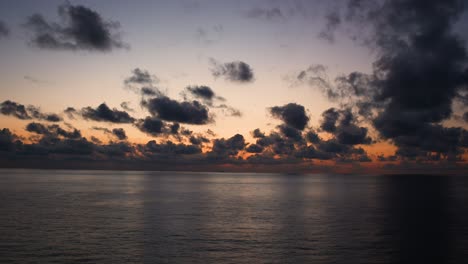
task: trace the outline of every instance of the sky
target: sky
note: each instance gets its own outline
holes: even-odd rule
[[[466,4],[461,0],[423,0],[247,1],[181,1],[0,1],[0,143],[0,167],[12,167],[224,171],[268,171],[326,173],[422,173],[463,174],[467,172],[468,72]]]

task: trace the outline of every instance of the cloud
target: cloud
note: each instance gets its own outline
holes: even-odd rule
[[[26,131],[31,132],[38,134],[56,138],[60,136],[64,138],[71,139],[77,139],[81,138],[81,133],[78,129],[73,129],[73,131],[67,131],[62,128],[56,124],[47,126],[43,124],[34,122],[30,122],[26,127]]]
[[[124,101],[126,102],[122,102],[120,105],[125,111],[132,112],[135,110],[129,106],[130,104],[130,102],[128,101]]]
[[[211,154],[211,157],[222,158],[223,158],[227,156],[233,156],[237,155],[240,150],[243,150],[246,144],[243,136],[239,134],[237,134],[232,137],[227,139],[222,138],[220,139],[216,139],[213,141],[213,145],[212,150],[209,154]]]
[[[153,136],[157,136],[161,134],[166,133],[166,126],[165,122],[164,122],[158,118],[152,117],[146,117],[145,119],[141,119],[136,122],[135,124],[138,129],[143,132]]]
[[[0,130],[0,152],[9,152],[14,150],[15,148],[15,143],[16,137],[9,129],[5,128],[4,128]]]
[[[26,21],[25,26],[32,33],[31,44],[43,49],[60,50],[65,50],[110,51],[117,48],[126,48],[129,46],[121,41],[118,31],[121,25],[117,22],[104,20],[99,13],[86,7],[78,5],[65,4],[58,7],[58,12],[61,23],[49,22],[40,14],[32,14]]]
[[[26,120],[30,119],[34,119],[43,120],[51,122],[58,122],[63,120],[59,115],[52,113],[43,113],[38,107],[30,105],[29,106],[25,106],[16,102],[11,101],[7,100],[0,104],[0,110],[1,114],[6,115],[13,116],[19,119]]]
[[[325,16],[326,24],[325,29],[324,29],[320,32],[318,36],[323,39],[327,40],[328,42],[332,43],[336,40],[335,39],[334,33],[340,24],[342,23],[340,14],[336,11],[331,11]]]
[[[270,8],[253,8],[249,10],[246,14],[247,19],[248,18],[257,19],[262,19],[270,21],[281,21],[285,19],[285,17],[282,12],[280,8],[274,7]]]
[[[210,87],[201,85],[203,86],[190,86],[186,87],[186,90],[192,95],[196,98],[204,100],[208,102],[213,102],[211,101],[215,98],[215,94],[214,92]]]
[[[43,120],[51,122],[58,122],[63,120],[59,115],[52,113],[42,113],[40,109],[37,107],[31,105],[27,107],[27,110],[29,114],[31,117],[36,119]]]
[[[220,63],[213,59],[210,60],[213,66],[212,71],[212,75],[216,78],[220,77],[224,77],[226,80],[234,82],[243,83],[253,82],[255,78],[254,79],[254,74],[253,70],[250,65],[242,61],[236,61],[224,63]]]
[[[4,115],[9,115],[17,117],[19,119],[32,119],[30,115],[27,113],[26,108],[24,105],[8,100],[5,101],[0,104],[0,112]]]
[[[10,33],[10,31],[6,23],[0,20],[0,39],[6,37],[8,37]]]
[[[212,119],[209,115],[209,109],[198,101],[186,101],[180,102],[169,98],[164,96],[165,97],[152,98],[146,101],[142,101],[142,106],[148,109],[149,112],[154,116],[166,121],[172,121],[181,123],[192,124],[198,125],[205,124],[212,122]]]
[[[164,96],[164,93],[157,88],[156,86],[160,81],[158,77],[147,72],[149,71],[138,68],[132,69],[132,75],[124,80],[124,84],[126,88],[131,90],[137,93],[139,93],[143,96]]]
[[[81,110],[81,114],[83,118],[95,121],[103,122],[118,123],[132,123],[136,120],[128,114],[128,113],[124,111],[120,111],[116,109],[110,109],[104,102],[95,109],[91,107],[86,107]]]
[[[417,0],[385,1],[359,1],[349,0],[342,13],[347,25],[353,24],[363,33],[356,38],[376,50],[376,59],[371,74],[355,72],[337,78],[334,85],[330,89],[335,97],[346,101],[347,107],[355,108],[360,116],[376,129],[382,139],[391,142],[397,146],[397,155],[403,158],[422,160],[434,160],[434,154],[442,159],[455,161],[460,160],[463,152],[465,128],[445,127],[441,124],[453,116],[452,105],[457,101],[466,106],[465,95],[468,91],[467,65],[468,61],[466,46],[461,37],[457,35],[454,26],[461,14],[465,11],[466,5],[463,1],[454,0],[448,1],[434,0],[426,1],[423,6]],[[366,131],[363,127],[350,126],[336,134],[339,141],[352,143],[365,140]],[[331,122],[322,123],[322,130],[333,131],[333,116],[323,118]]]
[[[171,141],[166,141],[168,142],[159,145],[156,141],[152,140],[145,145],[141,147],[142,152],[149,157],[162,157],[161,155],[167,156],[165,155],[192,155],[201,153],[201,150],[199,146],[182,144],[176,144]]]
[[[275,106],[270,108],[269,110],[273,117],[277,118],[281,120],[289,126],[299,130],[304,130],[310,118],[306,115],[304,106],[294,103],[290,103],[283,106]]]
[[[155,83],[159,82],[159,80],[155,75],[151,75],[147,70],[145,70],[138,68],[136,68],[132,70],[132,75],[124,80],[124,83],[127,85],[134,84],[151,85]]]
[[[75,119],[75,115],[79,113],[78,112],[75,108],[71,107],[67,107],[64,111],[64,112],[68,117],[70,119]]]
[[[127,134],[126,134],[124,129],[122,128],[115,128],[113,129],[112,130],[112,134],[118,138],[119,140],[123,140],[127,139]]]
[[[264,149],[263,147],[257,144],[250,144],[246,149],[247,152],[250,153],[262,153]]]
[[[201,100],[205,104],[210,107],[214,108],[221,109],[222,113],[227,116],[240,117],[242,116],[242,112],[235,108],[224,103],[218,104],[214,104],[217,103],[226,101],[226,99],[220,96],[217,96],[213,90],[210,87],[201,85],[202,86],[189,86],[185,88],[188,94],[195,98]],[[187,98],[186,94],[184,91],[183,95],[186,100]]]
[[[92,127],[93,130],[101,131],[107,134],[114,136],[119,140],[126,140],[127,138],[125,130],[122,128],[115,128],[111,130],[107,128],[101,127]]]
[[[251,133],[254,138],[263,138],[265,137],[265,133],[261,132],[261,130],[257,128],[258,129],[253,130]]]

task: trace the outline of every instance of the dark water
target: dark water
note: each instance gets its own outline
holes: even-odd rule
[[[406,176],[310,176],[259,174],[145,172],[0,170],[0,263],[468,263],[468,177]]]

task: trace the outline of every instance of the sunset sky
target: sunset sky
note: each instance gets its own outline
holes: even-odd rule
[[[0,123],[0,167],[40,167],[117,169],[202,170],[368,173],[407,172],[467,173],[468,121],[468,57],[467,52],[468,22],[464,0],[434,1],[380,0],[293,1],[26,1],[0,1]]]

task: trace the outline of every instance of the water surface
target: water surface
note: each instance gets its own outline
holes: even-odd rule
[[[85,171],[12,170],[0,170],[0,263],[409,263],[464,263],[468,257],[468,179],[463,177],[427,176],[365,176],[208,173]]]

